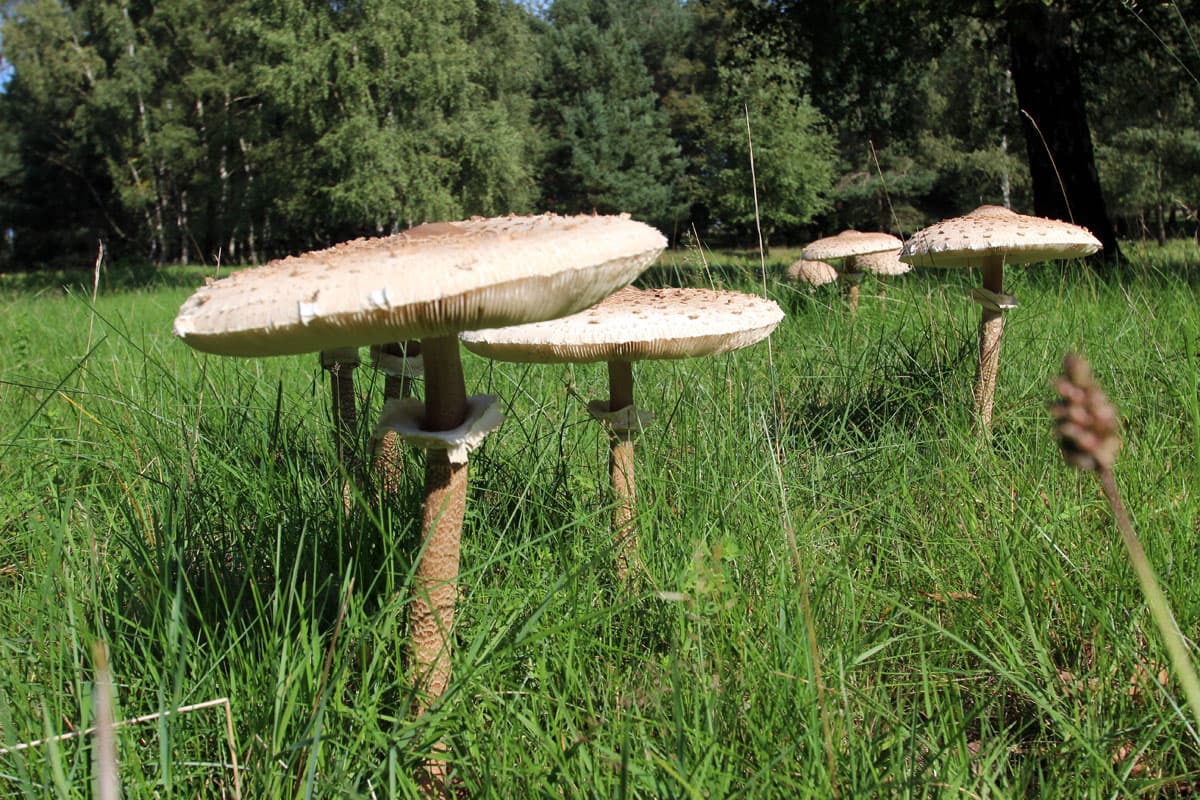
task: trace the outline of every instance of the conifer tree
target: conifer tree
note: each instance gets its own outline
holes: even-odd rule
[[[669,232],[676,228],[683,205],[680,189],[683,167],[678,146],[670,135],[668,115],[659,107],[652,80],[635,39],[612,13],[607,0],[558,0],[548,9],[549,27],[544,34],[542,71],[536,98],[535,116],[545,140],[542,167],[543,204],[549,209],[566,212],[628,212]]]

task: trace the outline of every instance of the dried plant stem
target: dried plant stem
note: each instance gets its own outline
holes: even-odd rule
[[[780,499],[781,517],[785,538],[799,593],[807,643],[812,664],[813,678],[817,693],[818,708],[824,741],[826,760],[830,783],[830,795],[835,799],[840,797],[836,766],[833,729],[829,711],[829,690],[823,677],[822,654],[816,631],[816,624],[813,615],[807,570],[800,552],[787,496],[787,492],[778,449],[772,462]],[[770,430],[764,421],[763,430],[767,440],[771,438]]]
[[[111,726],[114,730],[121,727],[140,725],[167,717],[186,714],[219,706],[224,710],[225,730],[228,740],[230,761],[228,765],[232,772],[234,787],[233,799],[238,800],[242,797],[241,790],[241,781],[230,701],[226,696],[211,700],[114,722]],[[42,746],[51,742],[62,742],[97,733],[99,729],[99,725],[28,742],[20,743],[8,748],[0,748],[0,756]]]
[[[1003,311],[983,307],[979,331],[979,355],[974,392],[974,401],[981,429],[987,431],[991,429],[1002,336],[1004,325]],[[1003,257],[988,257],[983,266],[983,289],[999,294],[1003,292]]]
[[[114,687],[109,667],[107,643],[97,642],[93,647],[95,666],[95,684],[94,688],[96,745],[93,755],[94,797],[98,800],[117,800],[120,795],[120,783],[113,712]]]
[[[316,759],[310,756],[310,747],[316,746],[321,728],[321,705],[324,698],[335,652],[343,622],[345,618],[354,587],[354,579],[352,576],[347,582],[342,601],[326,653],[309,721],[309,727],[316,732],[312,740],[301,748],[298,763],[308,762],[307,774],[297,774],[292,797],[301,797],[301,791],[305,789],[305,796],[309,795],[313,784]]]
[[[1153,619],[1163,638],[1170,659],[1196,723],[1196,730],[1200,734],[1200,683],[1192,663],[1190,654],[1153,569],[1137,536],[1128,513],[1123,504],[1113,471],[1102,465],[1096,472],[1103,491],[1110,504]]]

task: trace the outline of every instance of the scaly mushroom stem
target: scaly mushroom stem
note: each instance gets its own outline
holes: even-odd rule
[[[979,333],[979,357],[974,392],[974,400],[982,431],[987,431],[991,428],[1001,343],[1004,324],[1004,312],[984,306],[982,312]],[[984,260],[982,266],[984,289],[997,294],[1003,294],[1003,255],[989,255]]]
[[[445,690],[451,675],[451,634],[457,590],[461,536],[468,480],[467,464],[450,464],[445,450],[430,450],[427,454],[423,524],[424,547],[416,575],[415,598],[410,614],[412,637],[412,663],[418,682],[417,714],[423,713]]]
[[[397,491],[401,481],[398,435],[390,430],[384,433],[374,460],[374,471],[379,474],[383,493],[390,495]],[[397,376],[389,373],[384,377],[384,401],[405,398],[412,396],[412,378],[407,374]],[[381,349],[385,355],[397,357],[412,357],[420,355],[420,342],[416,340],[383,345]]]
[[[354,443],[357,433],[356,402],[353,373],[360,362],[358,348],[341,348],[334,350],[320,352],[321,366],[329,372],[334,422],[334,442],[338,462],[350,478],[343,485],[343,502],[345,511],[349,513],[352,503],[350,481],[357,481],[359,467],[355,453]]]
[[[452,636],[468,478],[467,463],[451,463],[445,450],[429,449],[426,454],[425,494],[422,521],[422,549],[414,580],[414,595],[409,611],[410,645],[409,668],[415,680],[414,714],[419,717],[444,693],[451,677]],[[435,431],[451,430],[463,423],[467,412],[465,384],[457,337],[452,335],[424,340],[425,372],[425,429]],[[443,760],[426,759],[418,778],[423,797],[447,797],[448,766]],[[448,749],[442,741],[432,747],[437,753]]]
[[[444,692],[451,674],[452,629],[459,565],[461,531],[465,508],[468,476],[466,463],[450,463],[445,450],[427,450],[421,560],[416,571],[413,603],[410,608],[411,653],[410,668],[417,681],[416,714],[420,715]],[[426,399],[424,429],[436,431],[449,430],[459,426],[466,417],[466,392],[457,336],[444,336],[424,340]]]
[[[635,523],[636,495],[633,432],[628,430],[611,430],[610,435],[610,476],[614,505],[611,524],[614,540],[618,576],[622,584],[629,586],[632,573],[641,571],[637,528]],[[609,361],[608,365],[609,383],[609,411],[616,411],[633,405],[633,386],[632,363],[628,361]]]

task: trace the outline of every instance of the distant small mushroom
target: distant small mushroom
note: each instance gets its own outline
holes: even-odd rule
[[[796,261],[787,268],[787,275],[789,280],[814,288],[834,282],[838,279],[838,272],[833,266],[824,261],[800,259]]]
[[[802,252],[802,259],[834,261],[839,259],[842,263],[838,271],[838,280],[843,284],[851,311],[856,311],[859,298],[859,286],[864,274],[858,258],[871,254],[898,250],[902,244],[901,240],[889,234],[878,232],[862,232],[855,230],[846,230],[836,235],[819,239],[806,246]]]
[[[446,688],[449,678],[461,535],[467,488],[467,453],[503,418],[494,407],[495,397],[467,397],[457,333],[471,328],[502,326],[561,316],[586,308],[637,277],[667,244],[660,232],[622,216],[558,216],[549,214],[421,225],[397,236],[352,242],[232,274],[197,290],[183,305],[175,321],[175,333],[193,348],[212,353],[243,356],[286,355],[420,338],[425,369],[425,403],[410,409],[409,439],[427,448],[422,554],[416,570],[410,614],[411,647],[409,665],[415,679],[415,712],[422,713]],[[446,776],[442,765],[431,764],[428,777],[436,784]]]
[[[899,259],[901,249],[898,247],[892,250],[862,255],[855,259],[857,266],[865,273],[875,275],[878,285],[878,295],[881,299],[885,297],[887,278],[908,273],[913,267]]]
[[[974,393],[974,403],[983,430],[990,430],[993,414],[994,398],[1005,312],[1017,306],[1016,298],[1004,293],[1003,272],[1004,264],[1016,265],[1063,259],[1087,257],[1102,248],[1101,242],[1086,229],[1066,222],[1019,214],[1000,206],[984,205],[963,216],[942,221],[916,232],[903,247],[900,259],[915,266],[946,268],[982,268],[984,287],[972,289],[972,298],[982,306],[978,365]]]
[[[589,402],[589,413],[606,423],[610,433],[610,477],[614,500],[612,521],[618,577],[628,585],[631,573],[641,570],[635,514],[634,437],[654,417],[634,407],[632,363],[639,360],[678,359],[722,353],[750,346],[768,336],[784,317],[777,303],[751,294],[700,289],[665,289],[641,290],[628,286],[588,310],[556,320],[498,329],[483,329],[464,333],[460,337],[468,350],[494,360],[533,363],[571,363],[608,362],[609,400]]]

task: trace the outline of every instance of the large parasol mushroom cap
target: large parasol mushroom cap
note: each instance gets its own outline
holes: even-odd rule
[[[577,363],[685,358],[723,353],[752,345],[769,335],[784,317],[777,303],[754,295],[725,291],[674,288],[645,290],[627,287],[589,309],[561,319],[504,328],[470,331],[460,337],[467,349],[485,357],[503,361],[537,363]]]
[[[392,237],[358,240],[238,272],[199,289],[181,306],[174,332],[195,349],[220,354],[246,356],[285,355],[409,339],[445,336],[469,329],[517,324],[567,315],[595,303],[642,272],[667,244],[658,230],[624,216],[558,216],[549,214],[424,224]]]
[[[1060,221],[1019,214],[1001,206],[984,205],[963,216],[942,221],[916,232],[903,247],[899,259],[911,265],[946,268],[965,268],[983,266],[985,259],[1000,257],[1005,264],[1025,264],[1057,259],[1087,257],[1102,248],[1101,242],[1083,227]]]
[[[1004,292],[1004,267],[1064,258],[1085,257],[1100,250],[1101,242],[1084,228],[1069,223],[1018,214],[1004,207],[984,205],[963,216],[942,221],[915,233],[904,246],[900,259],[912,265],[948,268],[980,267],[983,287],[971,289],[972,298],[982,306],[979,341],[980,353],[974,395],[982,430],[990,430],[1005,312],[1017,306],[1016,298]]]

